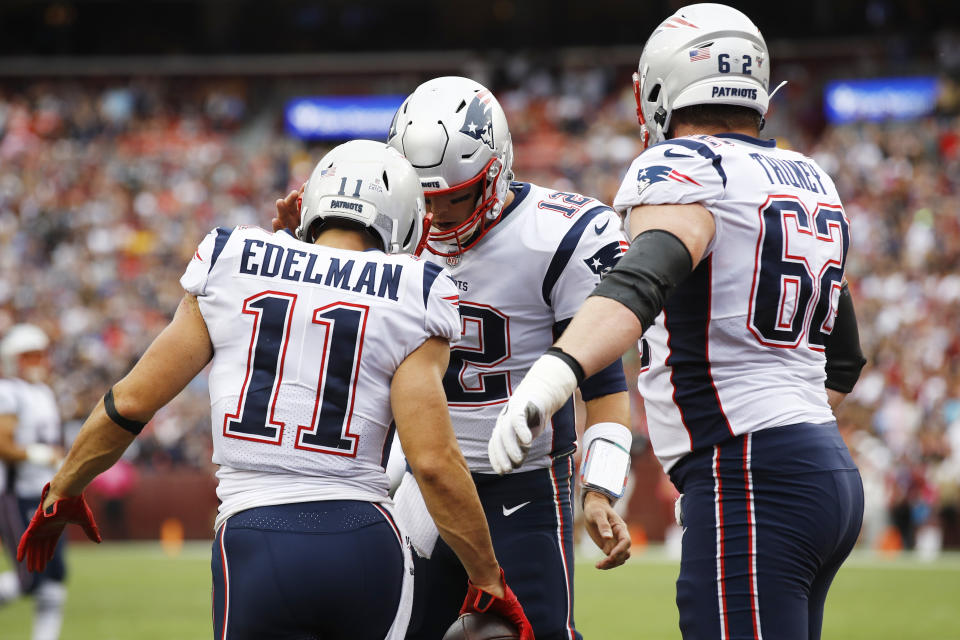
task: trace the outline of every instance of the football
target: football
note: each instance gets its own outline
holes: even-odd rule
[[[518,630],[505,619],[494,614],[486,613],[467,613],[460,616],[446,632],[442,640],[514,640],[520,638]]]

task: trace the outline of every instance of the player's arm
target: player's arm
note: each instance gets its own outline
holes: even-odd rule
[[[26,451],[15,442],[15,432],[17,424],[17,416],[14,414],[4,414],[0,416],[0,461],[10,464],[15,464],[26,460],[27,456]]]
[[[440,535],[456,554],[469,576],[469,587],[461,612],[489,611],[505,617],[517,627],[523,640],[533,640],[533,631],[517,598],[507,584],[495,556],[485,516],[471,476],[454,434],[441,381],[449,360],[449,344],[446,339],[434,336],[429,338],[403,361],[395,373],[391,386],[391,403],[398,436],[429,513],[435,522]]]
[[[578,361],[588,376],[608,365],[630,348],[660,313],[669,294],[692,270],[701,260],[715,233],[715,225],[712,215],[700,204],[652,205],[636,207],[630,213],[630,227],[631,247],[576,314],[556,346]]]
[[[852,391],[866,362],[861,349],[857,320],[848,284],[844,280],[838,301],[838,308],[833,330],[827,340],[825,347],[826,365],[826,387],[828,400],[831,408],[835,411],[846,395]]]
[[[152,418],[154,413],[174,398],[210,361],[213,352],[206,326],[195,297],[187,293],[181,301],[171,323],[161,332],[129,373],[112,387],[112,408],[109,415],[104,399],[100,400],[84,424],[62,467],[54,477],[44,507],[61,497],[79,495],[90,481],[115,463],[136,436],[137,425],[144,425]],[[127,426],[117,424],[126,420]]]
[[[61,457],[57,449],[49,445],[41,443],[32,443],[25,446],[19,445],[15,439],[15,433],[18,422],[17,414],[1,414],[0,419],[0,461],[10,464],[16,464],[24,461],[39,465],[54,466],[58,463]]]
[[[82,495],[83,490],[94,478],[115,463],[154,413],[175,397],[211,359],[213,352],[207,329],[194,296],[187,294],[182,300],[172,321],[153,342],[131,371],[108,391],[85,421],[61,468],[45,489],[40,505],[21,541],[18,550],[18,559],[27,558],[29,568],[35,571],[42,570],[52,553],[57,540],[65,525],[72,522],[82,525],[90,538],[99,541],[95,523]]]
[[[623,483],[628,473],[630,461],[629,452],[632,435],[628,427],[630,416],[630,401],[626,390],[593,398],[586,401],[586,424],[590,425],[585,431],[583,438],[584,457],[581,462],[581,480],[584,517],[588,534],[605,555],[595,566],[599,569],[610,569],[622,565],[630,556],[630,539],[627,525],[612,507],[622,493]],[[586,462],[597,461],[597,456],[606,456],[608,468],[602,470],[598,467],[588,468]],[[619,487],[611,486],[608,492],[600,482],[617,481],[618,476],[621,483]],[[595,475],[600,473],[607,477]]]
[[[631,246],[576,313],[568,327],[554,345],[534,363],[498,418],[496,432],[516,433],[520,446],[528,446],[535,431],[556,412],[584,379],[600,371],[619,358],[655,320],[673,289],[683,281],[700,261],[713,239],[715,225],[712,215],[700,204],[650,205],[633,207],[630,218]],[[497,465],[491,448],[491,464]]]
[[[443,338],[431,337],[405,359],[397,369],[391,385],[391,402],[398,435],[408,462],[420,488],[426,505],[443,539],[456,553],[474,584],[500,597],[503,593],[500,583],[500,569],[494,553],[485,517],[473,481],[454,435],[441,380],[449,361],[449,343]]]

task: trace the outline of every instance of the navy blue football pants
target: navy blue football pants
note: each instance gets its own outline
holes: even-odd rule
[[[393,520],[383,509],[373,503],[354,501],[323,501],[252,508],[230,517],[218,530],[214,541],[212,558],[214,638],[218,640],[270,639],[299,640],[384,640],[398,612],[404,575],[404,563],[401,538]]]
[[[487,519],[495,551],[509,585],[516,594],[532,624],[537,640],[582,639],[574,627],[573,608],[573,552],[571,496],[572,457],[568,456],[556,460],[551,468],[505,475],[472,474]],[[406,639],[439,640],[457,617],[466,595],[467,576],[453,551],[440,539],[429,560],[414,556],[415,574],[414,607]]]
[[[67,535],[62,535],[57,543],[53,556],[42,573],[38,574],[27,571],[25,563],[16,563],[17,548],[21,537],[33,516],[40,501],[39,495],[34,498],[20,498],[10,493],[2,493],[0,497],[0,539],[7,550],[11,563],[16,569],[22,593],[32,594],[41,582],[48,580],[64,583],[66,577],[65,548]]]
[[[769,429],[733,438],[713,447],[688,454],[670,472],[671,479],[683,495],[681,501],[683,533],[681,569],[677,584],[677,599],[682,635],[685,640],[738,640],[742,639],[819,640],[827,591],[840,566],[855,545],[861,526],[864,506],[861,477],[834,423],[823,425],[801,424]]]

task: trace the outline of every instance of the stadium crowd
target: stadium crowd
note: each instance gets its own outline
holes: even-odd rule
[[[182,293],[178,280],[197,244],[213,226],[268,223],[276,197],[304,180],[322,149],[289,138],[279,131],[277,105],[257,99],[243,81],[226,82],[116,81],[0,84],[0,333],[19,320],[38,323],[54,338],[55,388],[64,418],[77,424],[113,380],[125,372],[170,318]],[[840,412],[841,428],[861,467],[867,495],[865,544],[929,548],[960,545],[960,216],[960,117],[952,107],[922,120],[811,128],[802,111],[780,106],[782,119],[769,132],[817,159],[835,178],[854,231],[847,272],[855,298],[867,365],[859,384]],[[611,201],[626,168],[639,150],[633,95],[620,76],[590,68],[561,75],[509,67],[494,85],[511,123],[516,155],[515,170],[521,179],[567,188]],[[210,467],[209,411],[205,376],[199,376],[177,400],[157,415],[130,451],[134,464],[161,469],[180,465]],[[645,421],[637,414],[634,426],[642,434]]]

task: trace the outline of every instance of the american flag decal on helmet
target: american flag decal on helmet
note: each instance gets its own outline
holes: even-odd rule
[[[701,47],[689,50],[689,59],[691,62],[695,61],[706,60],[711,57],[710,50],[708,47]]]

